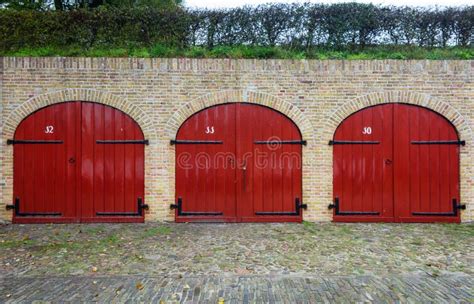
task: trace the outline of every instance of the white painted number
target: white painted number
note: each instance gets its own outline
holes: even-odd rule
[[[207,134],[213,134],[214,132],[214,126],[209,127],[208,125],[205,132]]]
[[[372,131],[371,127],[364,127],[362,133],[362,134],[366,135],[370,135],[372,132]]]
[[[46,126],[45,131],[46,134],[53,134],[54,132],[54,127],[50,125],[48,126]]]

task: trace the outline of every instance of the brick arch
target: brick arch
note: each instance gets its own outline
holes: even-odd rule
[[[449,120],[457,130],[460,139],[466,141],[466,146],[461,148],[460,153],[460,162],[461,178],[460,182],[461,192],[461,200],[465,197],[473,197],[474,191],[471,178],[474,174],[474,170],[473,151],[471,147],[474,137],[469,121],[466,120],[460,112],[451,105],[429,95],[415,92],[399,91],[389,91],[387,92],[375,92],[355,99],[344,104],[331,113],[327,118],[324,130],[321,135],[322,144],[326,147],[320,151],[325,162],[319,162],[319,168],[320,172],[326,174],[329,178],[325,179],[323,188],[327,190],[328,196],[325,201],[330,202],[332,199],[332,173],[333,159],[332,148],[328,145],[328,141],[332,139],[335,131],[341,122],[350,115],[364,108],[375,105],[390,103],[402,103],[421,106],[432,110]],[[468,210],[461,212],[461,221],[470,214],[474,212],[474,206],[473,202],[464,201]],[[331,219],[333,214],[329,211],[328,215]]]
[[[456,128],[461,139],[472,140],[472,131],[468,122],[461,114],[461,113],[449,104],[432,97],[428,95],[415,92],[395,91],[390,92],[375,92],[358,98],[344,104],[329,115],[325,129],[324,140],[332,139],[333,134],[341,122],[350,115],[357,111],[370,106],[387,103],[403,103],[421,106],[432,110],[440,114],[450,121]]]
[[[310,141],[314,139],[313,129],[310,122],[300,110],[294,105],[286,101],[269,94],[259,92],[244,90],[229,90],[215,92],[202,96],[190,102],[176,111],[166,125],[167,134],[169,138],[174,138],[179,128],[185,120],[197,112],[208,107],[220,104],[242,102],[258,104],[269,107],[282,113],[291,119],[298,127],[302,135],[303,139]]]
[[[156,132],[151,119],[147,118],[147,113],[134,104],[122,98],[107,92],[89,89],[67,89],[43,94],[31,98],[23,103],[13,111],[10,114],[6,119],[3,131],[3,136],[12,138],[17,127],[22,120],[35,111],[50,105],[71,101],[79,101],[94,102],[110,106],[119,110],[127,114],[137,122],[143,131],[145,138],[150,139],[157,139]]]

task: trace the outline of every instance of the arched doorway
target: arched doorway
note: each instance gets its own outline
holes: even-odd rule
[[[147,207],[144,203],[144,145],[146,141],[138,124],[126,114],[114,108],[101,104],[77,101],[61,103],[45,107],[26,117],[17,127],[14,139],[8,142],[14,145],[14,207],[13,222],[18,223],[69,222],[142,222],[144,218],[143,209]]]
[[[172,143],[176,145],[176,202],[172,207],[176,209],[176,222],[198,221],[257,222],[302,221],[301,209],[305,207],[302,201],[302,165],[301,154],[303,141],[298,127],[287,117],[279,112],[263,106],[245,103],[229,103],[210,107],[194,114],[184,122],[178,131],[176,138]]]
[[[459,182],[459,145],[463,144],[459,139],[456,131],[452,124],[442,116],[426,108],[405,104],[383,104],[362,109],[346,118],[338,127],[334,135],[333,146],[333,193],[334,203],[329,207],[334,209],[334,221],[352,222],[361,221],[406,222],[460,222],[459,210],[463,207],[460,203]]]

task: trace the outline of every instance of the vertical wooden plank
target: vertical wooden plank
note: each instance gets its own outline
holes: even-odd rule
[[[286,144],[282,144],[277,154],[278,156],[278,162],[281,169],[281,198],[282,196],[281,210],[285,212],[292,211],[295,209],[294,204],[295,198],[295,194],[293,191],[293,184],[294,182],[292,176],[293,176],[292,172],[296,170],[293,166],[292,162],[294,149],[297,145]],[[274,118],[281,120],[281,129],[280,134],[281,140],[298,140],[293,137],[294,133],[294,123],[284,117],[279,113],[275,112],[275,114],[279,116]]]
[[[46,169],[46,145],[30,145],[31,149],[35,151],[35,177],[34,184],[35,198],[33,207],[33,212],[46,212],[47,209],[46,204],[46,191],[45,193]],[[46,139],[45,133],[46,113],[45,108],[35,114],[35,125],[33,133],[33,138],[42,140]]]
[[[264,210],[265,191],[264,188],[264,165],[268,160],[264,154],[268,153],[263,145],[259,145],[253,144],[254,158],[254,166],[253,171],[252,182],[254,186],[253,195],[253,213],[258,212]],[[253,119],[255,125],[253,129],[254,131],[254,140],[265,140],[263,129],[265,128],[266,121],[261,118],[265,115],[263,107],[255,107]]]
[[[135,155],[135,144],[124,144],[124,210],[126,212],[137,212],[137,200],[135,192],[135,165],[134,161]],[[134,140],[135,134],[135,122],[128,116],[122,113],[124,122],[124,138],[127,140]]]
[[[366,149],[370,149],[367,160],[370,164],[367,170],[370,170],[371,181],[370,179],[371,190],[367,192],[367,196],[370,196],[371,203],[368,207],[367,211],[374,211],[378,212],[383,216],[387,216],[387,211],[384,207],[385,203],[383,198],[384,184],[383,168],[384,164],[383,146],[386,144],[385,141],[391,141],[393,138],[384,138],[385,129],[384,120],[388,118],[384,114],[386,106],[376,106],[378,107],[373,107],[371,115],[371,140],[380,142],[380,144],[374,145],[368,145]]]
[[[119,211],[115,209],[115,145],[104,145],[104,204],[103,211],[112,212]],[[104,140],[115,140],[114,132],[115,134],[115,120],[114,109],[110,107],[104,107]]]
[[[382,155],[383,181],[383,186],[379,189],[382,189],[384,216],[391,217],[395,216],[394,203],[394,174],[396,163],[394,153],[394,125],[395,121],[394,104],[389,104],[387,105],[383,105],[382,110],[383,114],[382,118],[383,128],[383,133],[380,139],[383,151]]]
[[[374,179],[372,165],[374,158],[374,147],[377,148],[376,145],[361,145],[361,173],[362,179],[361,192],[361,211],[374,211],[375,209],[373,205],[372,197],[374,189],[373,185]],[[367,141],[374,140],[374,133],[373,114],[376,108],[372,107],[364,111],[361,111],[362,121],[362,127],[360,131],[362,135],[362,140]]]
[[[105,160],[104,155],[105,145],[97,144],[96,140],[101,140],[108,139],[105,137],[104,120],[104,114],[105,106],[98,104],[93,104],[93,111],[94,129],[93,133],[94,157],[94,165],[93,163],[94,171],[94,186],[93,209],[93,216],[95,216],[96,212],[105,212],[106,210],[104,204],[104,190],[105,182],[104,178],[105,168]]]
[[[81,167],[81,186],[82,184],[81,193],[81,201],[82,218],[90,218],[94,216],[93,210],[94,192],[94,133],[94,125],[93,104],[85,102],[82,105],[82,115],[81,117],[82,121],[81,125],[82,133],[81,158],[82,162]]]
[[[124,173],[125,169],[124,163],[125,157],[124,158],[125,150],[124,145],[118,144],[114,145],[114,174],[115,172],[114,181],[114,208],[115,212],[125,212],[125,177]],[[114,140],[125,140],[124,131],[124,118],[122,113],[114,109],[114,119],[115,123],[114,130]]]
[[[410,141],[409,148],[410,152],[409,157],[410,174],[409,179],[410,190],[410,194],[409,198],[410,202],[409,212],[412,213],[420,210],[420,180],[419,155],[420,151],[419,150],[420,146],[412,144],[411,142],[416,141],[420,141],[419,130],[420,130],[419,119],[420,108],[416,107],[409,107],[409,115]]]
[[[440,212],[440,188],[441,184],[440,175],[440,145],[429,145],[430,171],[430,212]],[[439,121],[433,112],[429,112],[429,119],[430,141],[434,141],[439,140],[440,136],[440,130]]]
[[[64,216],[78,219],[79,217],[77,205],[78,203],[76,198],[77,194],[76,189],[78,182],[76,178],[78,165],[80,162],[80,148],[76,145],[77,141],[76,133],[78,125],[81,121],[76,118],[81,115],[79,106],[79,102],[71,102],[67,104],[64,115],[65,134],[64,151],[64,157],[59,161],[64,164],[65,176],[64,182],[65,196],[64,200],[66,203]]]
[[[407,216],[409,213],[409,174],[410,170],[409,163],[409,129],[408,112],[407,108],[399,104],[394,104],[394,122],[396,123],[394,127],[394,161],[395,165],[394,180],[394,198],[397,206],[398,216]]]
[[[452,199],[450,193],[450,159],[450,151],[456,146],[448,145],[439,145],[439,201],[438,199],[439,207],[439,212],[448,212],[452,211],[452,206],[450,206]],[[439,129],[439,136],[438,140],[449,140],[450,136],[450,126],[443,118],[439,117],[438,119]]]
[[[27,159],[28,155],[25,150],[25,145],[14,145],[14,178],[13,182],[14,188],[14,194],[12,200],[13,204],[18,196],[22,201],[26,200],[27,187],[26,170],[25,168],[32,168],[27,166]],[[27,123],[24,119],[19,125],[16,130],[14,138],[17,139],[26,139],[26,127]],[[15,215],[13,219],[15,220]]]

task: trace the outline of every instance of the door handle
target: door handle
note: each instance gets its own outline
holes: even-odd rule
[[[386,159],[385,162],[386,165],[391,165],[392,164],[392,160],[390,159]]]
[[[246,172],[247,168],[246,165],[246,160],[244,160],[244,163],[242,167],[243,177],[243,188],[245,191],[246,185]]]
[[[73,157],[69,158],[68,162],[71,164],[74,164],[76,160],[74,159],[76,158]]]

